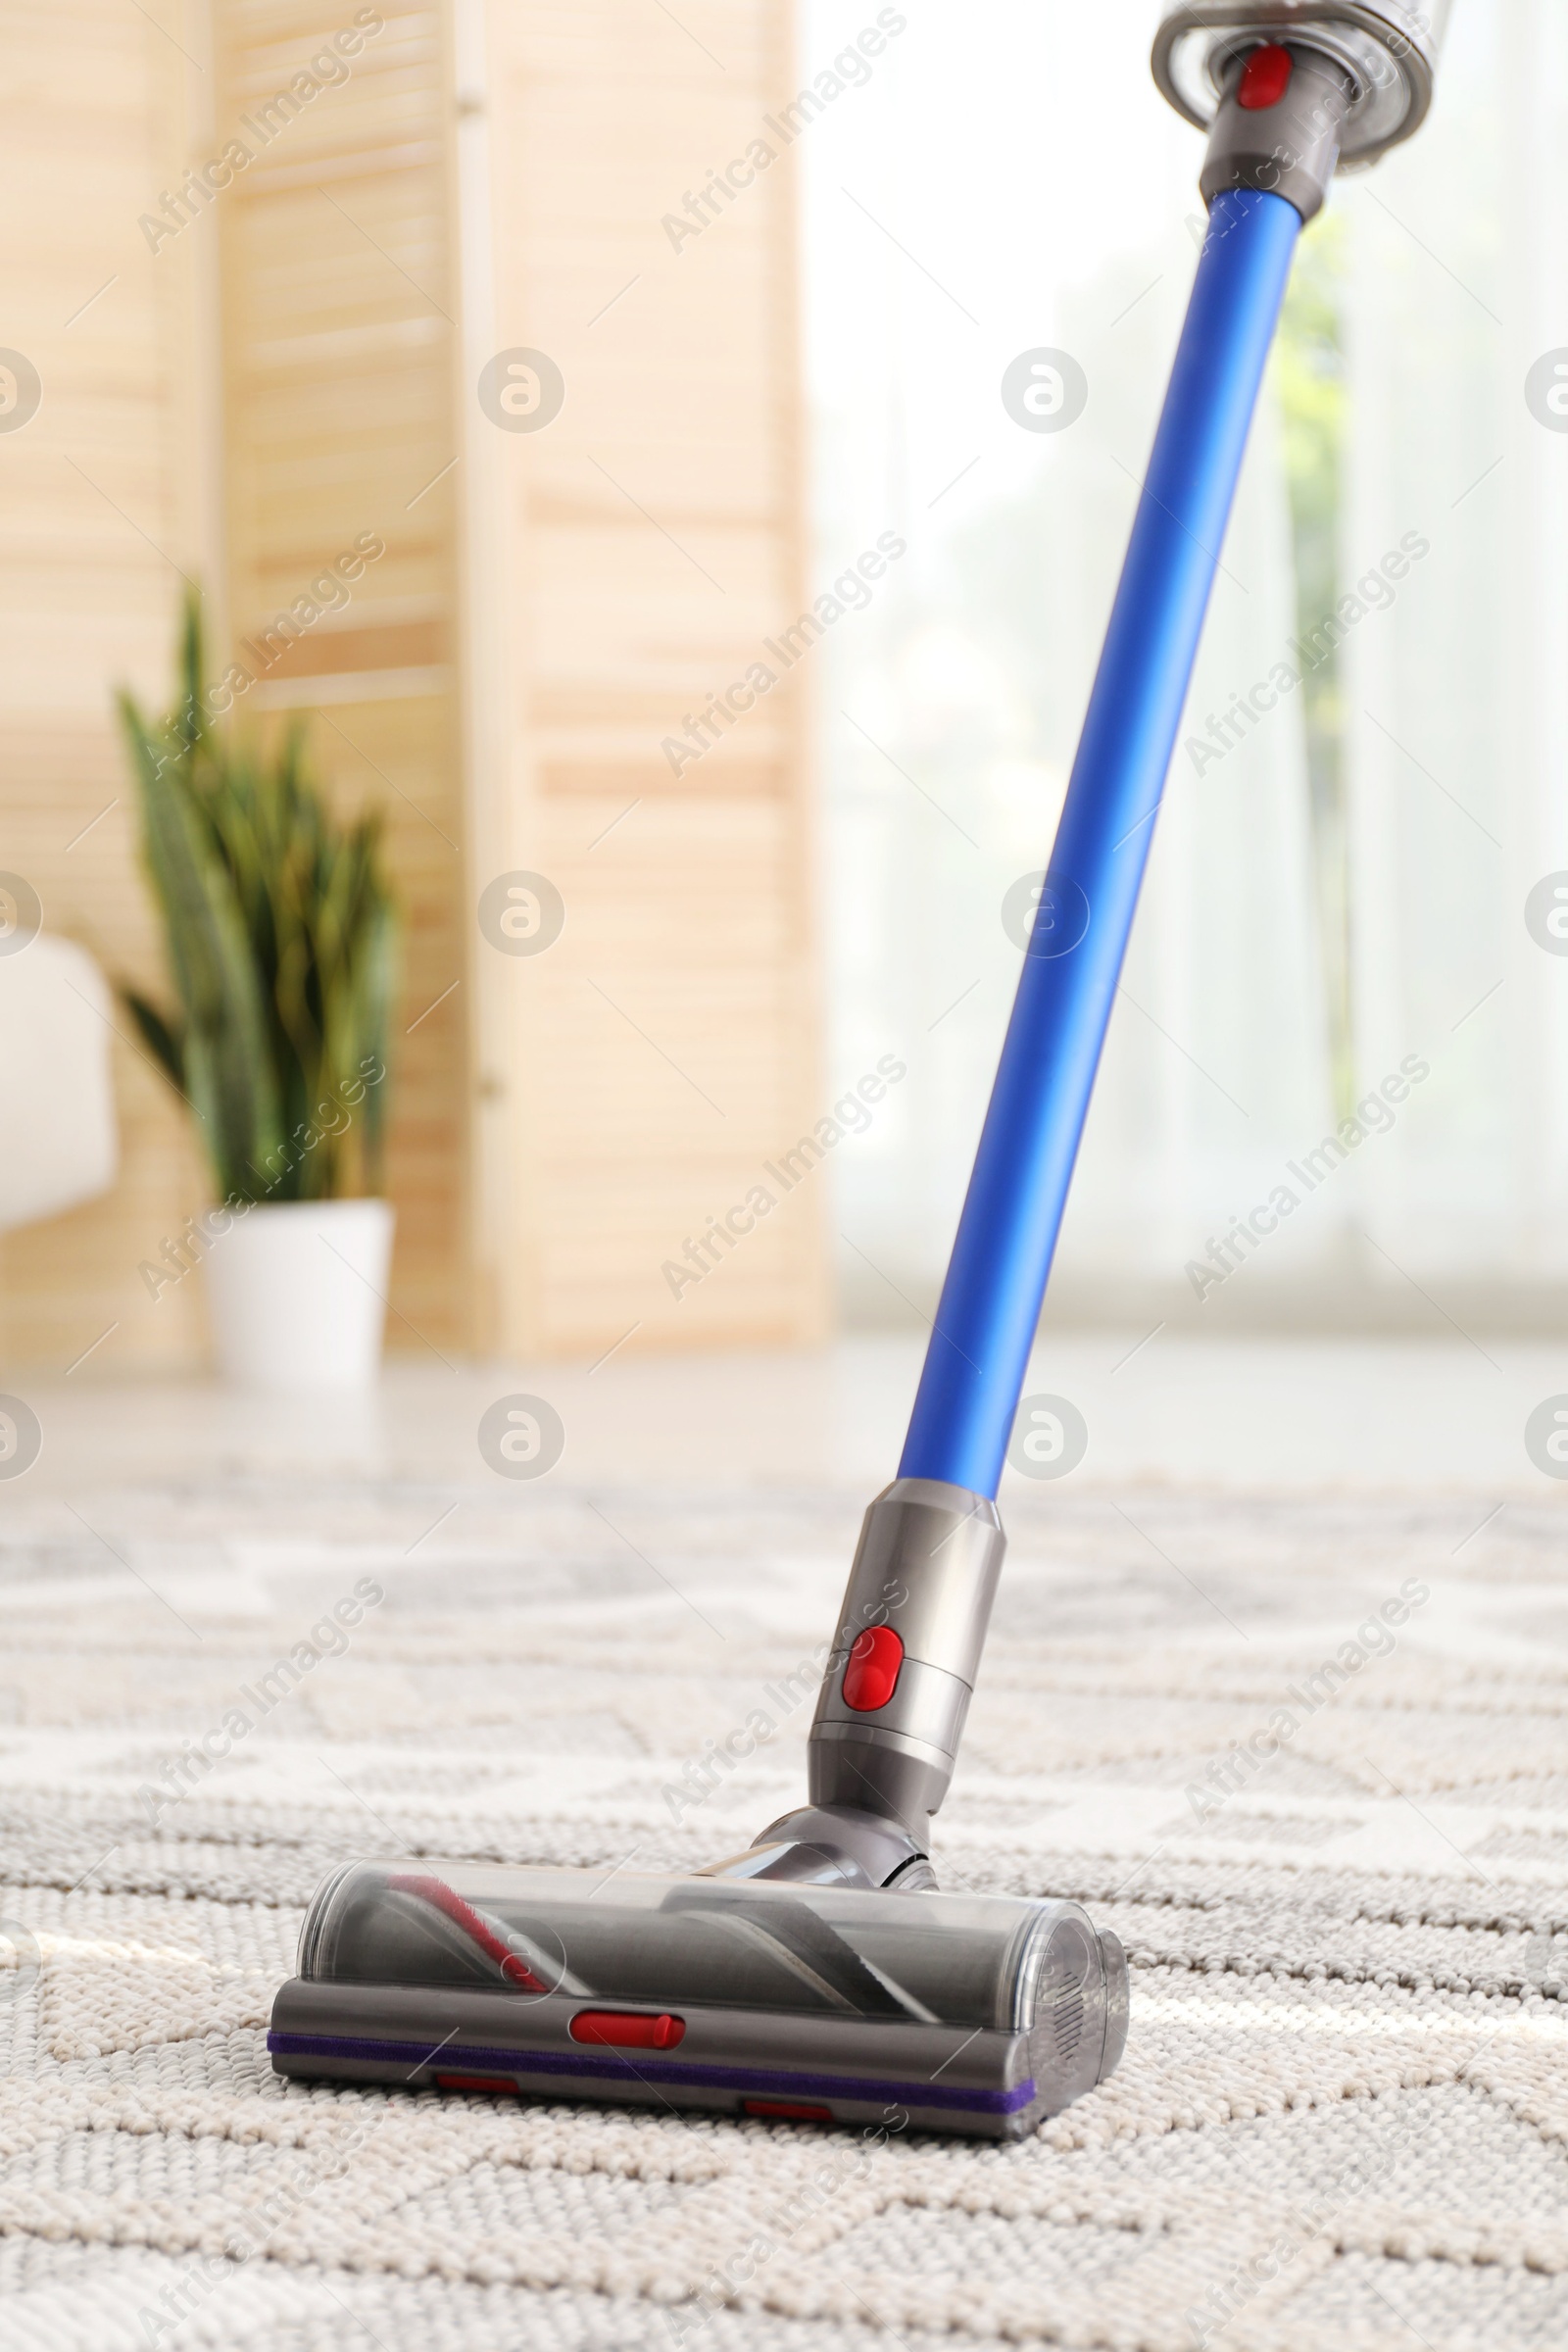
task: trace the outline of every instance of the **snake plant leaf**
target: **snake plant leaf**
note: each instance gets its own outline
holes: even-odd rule
[[[180,1010],[168,1014],[132,989],[121,992],[156,1058],[194,1109],[220,1197],[298,1200],[380,1187],[385,1128],[387,1053],[398,975],[399,915],[385,878],[378,815],[339,826],[308,774],[304,730],[298,720],[266,752],[214,724],[205,698],[206,665],[199,598],[188,598],[177,647],[176,705],[162,723],[152,725],[129,695],[120,697],[121,717],[142,807],[144,859],[161,912],[168,963]]]
[[[174,1029],[149,1001],[133,988],[122,986],[121,994],[146,1045],[176,1090],[183,1096],[186,1092],[182,1028]]]
[[[127,694],[119,707],[140,790],[145,858],[161,905],[169,964],[183,1010],[184,1090],[198,1119],[220,1198],[251,1196],[254,1166],[282,1142],[275,1077],[266,1051],[261,989],[238,905],[191,784],[188,748],[174,727],[154,732]]]

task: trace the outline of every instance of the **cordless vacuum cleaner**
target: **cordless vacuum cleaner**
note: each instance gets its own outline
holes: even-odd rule
[[[1127,2037],[1128,1979],[1121,1945],[1073,1902],[938,1892],[929,1857],[930,1827],[953,1772],[1004,1554],[996,1493],[1257,392],[1299,229],[1321,207],[1338,165],[1368,162],[1415,129],[1429,107],[1440,26],[1399,0],[1191,0],[1161,24],[1152,62],[1163,94],[1211,134],[1200,182],[1210,221],[897,1478],[867,1510],[809,1740],[809,1804],[776,1821],[748,1851],[688,1878],[416,1861],[344,1865],[314,1895],[293,1979],[277,1994],[269,2048],[283,2075],[1018,2138],[1111,2073]]]

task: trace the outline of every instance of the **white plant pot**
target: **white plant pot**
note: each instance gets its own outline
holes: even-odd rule
[[[254,1205],[224,1232],[214,1231],[203,1261],[218,1364],[226,1380],[245,1387],[279,1392],[363,1389],[374,1382],[380,1355],[395,1212],[379,1198]]]

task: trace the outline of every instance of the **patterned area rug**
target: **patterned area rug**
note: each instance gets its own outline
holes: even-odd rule
[[[776,1689],[830,1629],[862,1495],[499,1488],[478,1464],[472,1483],[214,1471],[57,1497],[9,1490],[3,1531],[0,2344],[57,2352],[207,2345],[280,2352],[379,2343],[388,2352],[698,2346],[705,2352],[1053,2342],[1142,2352],[1341,2352],[1348,2346],[1562,2347],[1568,2334],[1568,1599],[1561,1511],[1536,1501],[1283,1501],[1076,1486],[1008,1501],[1012,1553],[938,1863],[950,1886],[1075,1895],[1122,1936],[1133,1961],[1132,2036],[1116,2078],[1018,2147],[993,2148],[450,2096],[286,2088],[269,2073],[264,2027],[314,1883],[340,1856],[417,1853],[682,1868],[734,1848],[801,1794],[808,1700],[781,1709]],[[771,1686],[778,1733],[726,1777],[703,1761]],[[326,1621],[356,1586],[383,1595],[339,1642]]]

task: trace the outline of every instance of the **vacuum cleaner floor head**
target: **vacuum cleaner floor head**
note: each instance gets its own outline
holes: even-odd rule
[[[277,1994],[269,2043],[275,2071],[287,2076],[947,2132],[997,2139],[1021,2137],[1110,2073],[1127,2032],[1127,1972],[1120,1945],[1072,1902],[716,1878],[480,1867],[423,1861],[343,1866],[317,1890],[302,1933],[298,1974]]]

